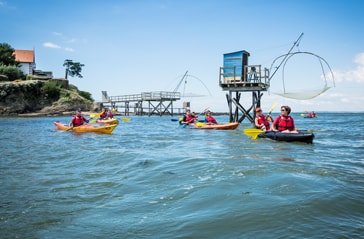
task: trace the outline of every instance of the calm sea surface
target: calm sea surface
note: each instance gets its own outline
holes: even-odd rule
[[[242,131],[251,126],[246,120],[234,131],[199,130],[178,128],[178,122],[171,122],[171,117],[133,117],[129,123],[121,122],[111,135],[88,133],[80,134],[55,130],[54,121],[68,122],[71,117],[0,118],[1,151],[0,174],[0,238],[209,238],[364,238],[364,131],[360,128],[364,121],[364,113],[318,113],[317,119],[306,119],[297,114],[293,114],[298,128],[315,130],[314,144],[277,142],[266,139],[251,140]],[[227,122],[229,116],[216,116],[218,122]]]

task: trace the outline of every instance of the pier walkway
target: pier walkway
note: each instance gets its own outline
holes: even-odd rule
[[[118,111],[123,113],[126,115],[134,114],[135,115],[149,115],[147,116],[156,115],[171,115],[184,113],[185,108],[174,108],[172,103],[181,99],[180,92],[169,92],[165,91],[149,92],[143,92],[139,94],[124,95],[118,96],[108,96],[106,91],[102,91],[102,105],[106,107],[110,107],[114,109],[118,109]]]

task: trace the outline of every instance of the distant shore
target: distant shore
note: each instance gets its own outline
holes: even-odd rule
[[[3,116],[0,117],[47,117],[66,116],[71,116],[75,114],[75,112],[71,112],[53,113],[47,113],[39,112],[36,112],[32,113],[14,114]],[[133,113],[130,113],[126,115],[125,113],[119,112],[114,112],[113,114],[117,116],[137,116]],[[96,114],[99,112],[92,112],[86,111],[81,113],[86,116],[90,116],[92,114]],[[228,113],[218,112],[217,112],[213,114],[216,115],[228,115]],[[172,116],[168,114],[164,115],[161,116],[167,116],[172,117],[176,116],[180,116],[183,114],[175,114]],[[142,116],[149,116],[146,114]],[[160,116],[158,115],[152,115],[155,116]]]

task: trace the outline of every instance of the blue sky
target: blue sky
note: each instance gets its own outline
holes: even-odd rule
[[[201,111],[209,107],[211,111],[228,112],[225,93],[219,86],[219,67],[223,66],[223,54],[243,50],[250,52],[249,64],[257,64],[269,68],[276,57],[288,52],[301,33],[305,33],[296,50],[311,52],[325,59],[329,64],[334,73],[335,86],[316,98],[308,100],[298,100],[285,98],[275,94],[282,91],[282,74],[278,72],[272,79],[270,91],[264,93],[262,100],[263,110],[268,111],[274,103],[290,105],[293,112],[301,112],[305,110],[326,111],[364,111],[364,18],[362,13],[363,5],[360,0],[330,0],[275,1],[263,0],[252,1],[240,0],[227,0],[223,1],[205,0],[199,1],[149,0],[101,1],[84,0],[40,1],[0,0],[0,42],[9,44],[15,49],[30,50],[35,49],[37,70],[53,71],[54,77],[64,77],[64,59],[70,59],[85,65],[82,71],[83,78],[69,78],[71,84],[75,85],[81,90],[90,92],[96,101],[101,101],[101,91],[107,91],[110,96],[133,94],[154,91],[173,91],[186,71],[192,76],[187,78],[187,83],[180,86],[179,91],[186,94],[201,94],[205,97],[187,97],[176,103],[174,107],[182,107],[182,101],[190,101],[192,110]],[[286,86],[302,92],[323,88],[321,65],[315,57],[300,54],[296,60],[286,66],[284,81]],[[248,108],[251,104],[251,94],[243,93],[241,103]],[[332,79],[328,79],[328,86],[334,86]]]

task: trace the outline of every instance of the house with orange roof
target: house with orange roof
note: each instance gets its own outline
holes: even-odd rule
[[[36,68],[35,59],[35,55],[34,50],[15,50],[14,53],[16,61],[18,61],[20,64],[19,69],[26,75],[32,75],[35,68]]]

